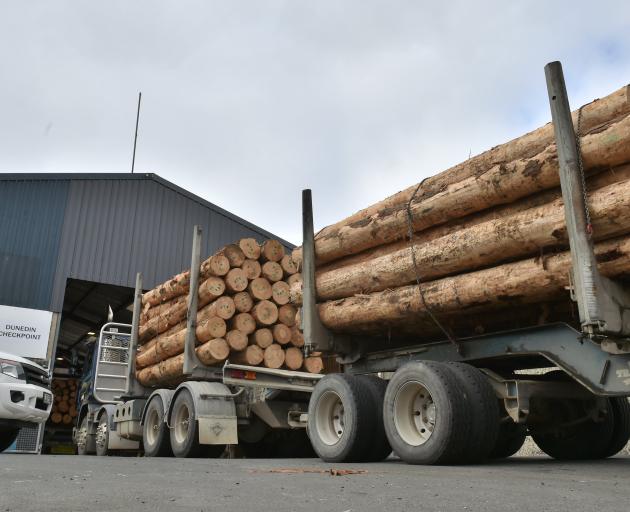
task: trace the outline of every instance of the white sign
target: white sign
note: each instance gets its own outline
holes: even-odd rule
[[[46,359],[52,320],[52,312],[0,305],[0,351],[19,356],[31,358]]]

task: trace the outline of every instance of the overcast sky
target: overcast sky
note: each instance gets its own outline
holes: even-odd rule
[[[607,94],[630,81],[630,1],[380,1],[146,1],[0,1],[0,172],[130,172],[137,92],[144,93],[135,171],[153,172],[293,242],[301,242],[300,189],[310,186],[314,194],[316,228],[323,227],[453,164],[540,125],[549,119],[543,67],[549,61],[562,60],[573,107]]]

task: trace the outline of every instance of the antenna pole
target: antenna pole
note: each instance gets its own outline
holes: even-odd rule
[[[138,131],[139,120],[141,103],[141,92],[139,92],[138,98],[137,113],[135,129],[132,160],[131,173],[134,173],[135,163],[136,150]]]

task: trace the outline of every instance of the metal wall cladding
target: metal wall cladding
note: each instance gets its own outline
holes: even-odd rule
[[[70,181],[44,180],[23,180],[0,181],[0,304],[14,306],[48,310],[50,305],[64,216],[66,202]]]
[[[53,311],[61,311],[67,278],[71,278],[130,287],[134,287],[136,272],[143,272],[143,284],[146,289],[151,288],[179,272],[190,267],[193,227],[197,224],[203,228],[203,256],[210,255],[222,246],[244,237],[252,237],[261,241],[272,236],[266,231],[178,190],[157,178],[133,179],[108,178],[74,179],[70,181],[51,307]]]

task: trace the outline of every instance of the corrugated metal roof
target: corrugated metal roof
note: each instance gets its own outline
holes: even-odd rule
[[[57,181],[39,181],[35,183],[29,183],[22,181],[0,181],[0,304],[38,309],[49,309],[54,276],[63,222],[69,182]]]

